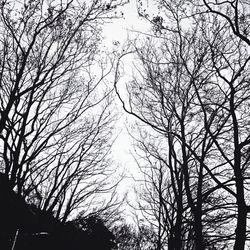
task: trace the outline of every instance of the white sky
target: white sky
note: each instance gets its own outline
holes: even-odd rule
[[[106,40],[107,47],[110,47],[114,41],[119,41],[121,45],[126,39],[128,35],[128,33],[132,34],[131,30],[140,31],[145,31],[150,28],[149,27],[148,23],[140,17],[138,16],[136,0],[130,0],[130,2],[124,6],[117,9],[117,13],[119,16],[120,12],[123,12],[123,18],[117,19],[114,20],[113,23],[106,24],[103,30],[103,35],[105,36]]]
[[[103,29],[103,34],[105,38],[104,43],[107,48],[112,48],[114,42],[119,42],[118,46],[122,47],[126,40],[128,36],[137,35],[131,30],[144,31],[149,30],[149,25],[141,18],[139,18],[136,4],[136,0],[130,0],[130,2],[121,8],[117,8],[117,13],[119,14],[121,10],[124,14],[124,18],[116,19],[111,23],[105,25]],[[121,103],[116,104],[119,106],[122,113],[124,113],[121,118],[117,125],[118,131],[121,131],[115,143],[113,150],[114,157],[121,165],[126,166],[133,164],[135,164],[132,158],[128,152],[132,149],[131,140],[128,135],[126,130],[125,123],[128,124],[128,120],[131,120],[132,117],[128,117],[121,108]]]
[[[117,9],[117,14],[121,11],[124,13],[124,18],[114,20],[113,23],[106,24],[103,28],[103,34],[105,38],[104,43],[105,46],[110,49],[114,48],[114,42],[119,42],[119,45],[116,45],[116,50],[122,47],[128,37],[134,37],[138,35],[138,33],[133,31],[147,32],[150,28],[149,23],[144,20],[139,16],[137,11],[136,0],[130,0],[130,2],[126,5],[121,8]],[[138,172],[138,168],[130,152],[133,151],[132,139],[128,134],[126,128],[129,124],[133,123],[134,118],[129,115],[125,114],[117,97],[117,104],[120,111],[122,115],[120,120],[118,121],[116,129],[120,132],[118,137],[115,142],[112,151],[113,157],[115,161],[128,177]],[[128,192],[128,199],[133,200],[135,199],[133,190],[134,186],[134,182],[132,178],[127,178],[121,183],[120,190],[124,192]],[[129,77],[125,77],[121,79],[119,84],[123,85],[121,81],[125,81]],[[127,63],[129,64],[129,60]]]

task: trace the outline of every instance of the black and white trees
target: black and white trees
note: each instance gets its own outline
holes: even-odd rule
[[[10,186],[19,194],[30,200],[42,209],[54,212],[56,218],[66,221],[73,210],[82,207],[88,211],[90,203],[94,204],[93,199],[97,193],[106,192],[115,187],[114,183],[109,183],[110,170],[108,154],[112,142],[111,137],[111,130],[116,117],[112,112],[112,96],[111,89],[105,82],[106,76],[111,72],[113,59],[110,55],[104,57],[99,48],[101,40],[101,25],[108,19],[114,17],[113,10],[117,5],[122,5],[122,1],[112,1],[107,2],[99,1],[14,1],[2,0],[0,7],[0,31],[1,35],[0,46],[0,111],[1,171],[8,177]]]
[[[164,183],[174,189],[178,182],[181,186],[181,198],[185,205],[179,207],[186,212],[181,214],[182,225],[190,230],[182,240],[183,244],[179,249],[189,249],[226,248],[244,249],[247,237],[247,216],[249,212],[248,195],[248,170],[249,120],[249,45],[248,41],[249,15],[249,4],[244,1],[175,1],[159,0],[159,14],[150,20],[156,28],[154,34],[132,45],[132,49],[135,53],[137,61],[134,79],[127,83],[128,94],[126,98],[119,90],[119,82],[115,84],[118,96],[123,103],[124,109],[154,130],[154,138],[140,137],[139,143],[144,154],[145,163],[149,170],[146,176],[150,176],[149,182],[154,186],[161,181],[163,176],[152,172],[164,163],[164,174],[169,176]],[[159,194],[159,188],[151,198],[151,204]],[[173,191],[173,200],[177,201],[179,196]],[[175,163],[179,174],[170,166]],[[140,12],[145,18],[150,19],[150,15]],[[173,203],[177,213],[177,204]]]

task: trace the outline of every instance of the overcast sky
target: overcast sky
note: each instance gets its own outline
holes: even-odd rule
[[[138,16],[137,8],[136,4],[136,0],[130,0],[130,2],[121,8],[117,10],[118,15],[122,10],[124,18],[116,19],[111,23],[105,25],[103,29],[103,34],[105,38],[104,43],[105,46],[111,50],[115,42],[119,42],[118,48],[120,46],[122,47],[128,37],[134,37],[139,34],[135,31],[145,32],[150,29],[150,25],[144,20]],[[116,97],[117,105],[121,113],[121,117],[117,124],[117,131],[119,135],[114,144],[112,151],[113,157],[122,170],[124,170],[127,176],[134,175],[139,172],[136,163],[133,159],[133,157],[130,153],[133,149],[132,140],[128,134],[126,128],[133,122],[134,118],[130,116],[125,114],[117,98]],[[132,191],[133,187],[133,180],[128,178],[124,180],[121,186],[124,192]],[[133,192],[129,192],[129,199],[133,198],[134,194]],[[125,75],[121,80],[120,84],[125,81],[126,81],[127,77]]]
[[[119,42],[119,46],[123,46],[128,36],[133,36],[134,32],[132,31],[145,30],[149,27],[146,22],[139,17],[137,11],[136,0],[130,0],[130,2],[121,8],[117,9],[118,16],[122,11],[124,17],[119,19],[115,19],[112,23],[106,24],[103,29],[103,34],[105,37],[104,45],[111,49],[114,43],[115,42]],[[125,123],[129,124],[128,123],[128,117],[124,114],[120,120],[117,125],[117,128],[120,132],[113,149],[114,157],[117,162],[118,160],[120,164],[124,166],[130,165],[135,163],[131,162],[132,159],[128,152],[131,150],[131,140],[126,132]],[[121,106],[119,103],[116,105]],[[120,112],[124,113],[123,110]]]
[[[122,12],[123,14],[123,18],[117,19],[110,23],[104,26],[103,33],[106,39],[106,41],[107,45],[112,46],[112,42],[114,41],[118,41],[122,43],[127,39],[128,33],[132,36],[131,32],[132,30],[137,31],[145,31],[149,29],[149,25],[143,19],[138,16],[136,0],[130,0],[130,2],[124,6],[121,6],[123,7],[117,9],[117,15],[118,15]]]

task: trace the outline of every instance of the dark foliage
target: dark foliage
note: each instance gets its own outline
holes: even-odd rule
[[[34,204],[27,204],[23,198],[15,193],[9,186],[8,179],[2,174],[0,174],[0,199],[1,203],[0,210],[0,218],[1,222],[0,229],[1,234],[0,235],[1,249],[5,250],[10,249],[13,245],[14,240],[16,235],[15,250],[38,250],[43,249],[50,250],[54,250],[58,249],[63,250],[71,249],[78,250],[110,250],[115,246],[113,234],[108,230],[101,219],[93,215],[86,218],[79,218],[73,221],[63,223],[54,218],[52,213],[38,209]]]

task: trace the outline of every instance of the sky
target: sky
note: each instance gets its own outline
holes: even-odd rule
[[[113,146],[112,151],[112,155],[117,165],[119,166],[120,170],[124,172],[127,177],[121,182],[119,191],[128,193],[128,200],[135,200],[135,194],[133,190],[134,186],[134,181],[132,177],[138,174],[139,169],[131,153],[133,153],[133,143],[132,139],[129,135],[127,129],[133,122],[135,119],[123,111],[122,106],[117,97],[116,97],[117,106],[120,113],[120,118],[116,125],[116,129],[118,136]],[[150,24],[138,16],[136,0],[130,0],[130,2],[121,8],[117,10],[117,12],[122,11],[123,13],[123,18],[116,19],[111,23],[106,24],[103,28],[104,42],[105,47],[111,49],[113,48],[119,50],[119,47],[122,47],[126,41],[127,37],[134,37],[138,36],[138,31],[143,32],[147,32],[150,28]],[[125,75],[121,80],[120,84],[128,79]],[[131,62],[125,60],[125,63],[131,64]]]
[[[149,26],[147,22],[140,17],[139,16],[137,10],[137,5],[136,0],[130,0],[128,4],[117,9],[117,14],[119,15],[122,11],[123,15],[122,14],[123,18],[116,19],[111,23],[105,25],[103,29],[103,34],[105,37],[105,43],[106,43],[108,47],[112,47],[113,42],[117,41],[121,44],[125,41],[127,37],[132,35],[133,31],[145,31],[149,29]]]
[[[130,2],[121,8],[117,10],[118,14],[121,10],[123,13],[123,18],[116,19],[111,23],[106,24],[103,29],[104,41],[105,46],[112,49],[112,47],[122,47],[128,37],[137,35],[135,31],[144,31],[150,28],[145,21],[141,18],[139,18],[136,4],[136,0],[130,0]],[[117,97],[117,103],[119,110],[121,114],[121,117],[117,124],[117,128],[119,135],[117,139],[113,148],[113,155],[116,161],[118,161],[123,165],[130,165],[131,163],[135,164],[135,163],[129,153],[132,147],[131,143],[131,139],[127,133],[126,129],[125,124],[128,124],[128,120],[131,120],[123,111]],[[126,78],[122,79],[126,81]]]

